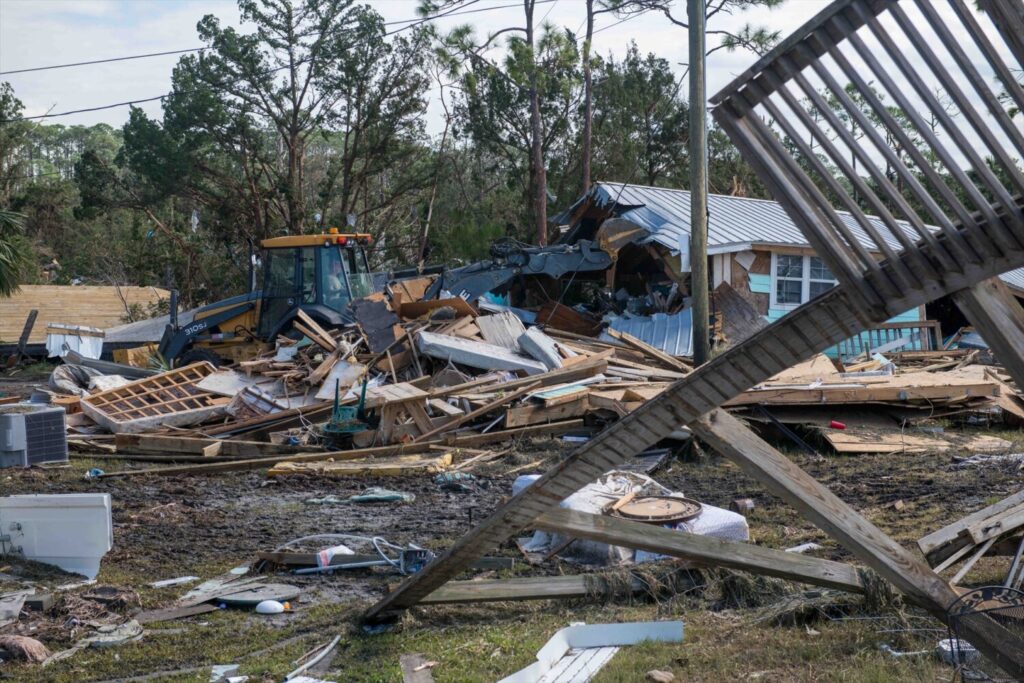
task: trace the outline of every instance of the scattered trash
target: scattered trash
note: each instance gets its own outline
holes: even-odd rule
[[[369,503],[392,502],[410,503],[414,502],[416,498],[414,494],[377,487],[371,487],[366,489],[361,493],[353,495],[346,499],[346,502],[355,503]]]
[[[216,665],[212,666],[209,681],[209,683],[227,683],[232,680],[240,669],[240,665],[236,664],[229,664],[225,665]]]
[[[434,481],[442,491],[466,493],[472,490],[470,484],[476,482],[476,476],[466,472],[457,471],[455,472],[443,472],[436,475]]]
[[[657,683],[671,683],[676,680],[675,675],[670,672],[661,670],[650,670],[645,675],[645,679]]]

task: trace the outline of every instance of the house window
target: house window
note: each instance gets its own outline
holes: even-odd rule
[[[837,282],[834,276],[823,260],[815,256],[783,254],[772,253],[772,280],[770,306],[777,308],[794,308],[816,297],[834,286]]]

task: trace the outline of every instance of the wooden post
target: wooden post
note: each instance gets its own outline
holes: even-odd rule
[[[952,293],[953,300],[991,348],[997,358],[1007,369],[1019,388],[1024,388],[1024,310],[1006,285],[996,276],[968,288]]]
[[[676,531],[658,526],[611,517],[558,508],[542,515],[533,525],[539,529],[600,542],[659,553],[693,561],[702,565],[724,567],[847,591],[863,593],[864,587],[856,568],[847,564],[762,547],[747,543],[725,540]]]
[[[7,367],[12,367],[20,362],[25,353],[25,350],[36,320],[38,313],[38,309],[32,309],[27,316],[26,321],[19,339],[16,351],[7,363]]]
[[[709,359],[709,285],[707,255],[707,232],[708,228],[707,189],[708,166],[707,145],[707,104],[705,74],[705,0],[688,0],[689,44],[689,88],[690,100],[689,123],[690,227],[690,253],[693,348],[694,364],[699,366]]]
[[[938,618],[945,620],[946,611],[958,597],[957,593],[926,564],[893,540],[816,480],[726,412],[717,410],[690,425],[694,433],[736,464],[746,473],[761,482],[769,491],[790,503],[808,519],[835,538],[862,561]],[[1017,676],[1024,674],[1024,641],[986,616],[977,615],[960,621],[965,638],[1006,671]]]

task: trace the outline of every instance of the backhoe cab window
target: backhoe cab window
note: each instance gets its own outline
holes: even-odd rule
[[[321,271],[324,283],[324,304],[335,310],[341,310],[351,298],[359,298],[372,293],[372,280],[367,270],[363,255],[352,249],[335,246],[320,248]]]
[[[342,250],[348,259],[347,267],[353,298],[359,298],[367,296],[373,292],[373,287],[372,278],[368,269],[364,253],[361,249],[346,249]]]

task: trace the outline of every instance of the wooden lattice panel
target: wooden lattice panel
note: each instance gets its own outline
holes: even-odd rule
[[[216,368],[208,362],[200,362],[133,382],[83,398],[81,403],[83,411],[95,420],[114,432],[135,432],[158,428],[162,426],[180,426],[197,423],[223,409],[229,399],[198,388],[197,383],[214,372]]]
[[[1021,22],[1020,0],[982,0],[983,14],[974,11],[962,0],[838,0],[713,98],[714,116],[840,281],[854,289],[863,307],[900,307],[910,291],[957,279],[972,285],[986,272],[1001,272],[1019,265],[1024,243],[1024,215],[1022,211],[1024,131],[1007,109],[1024,106],[1024,90],[1014,75],[1023,58],[1013,38]],[[884,269],[872,252],[882,253],[891,267]]]

